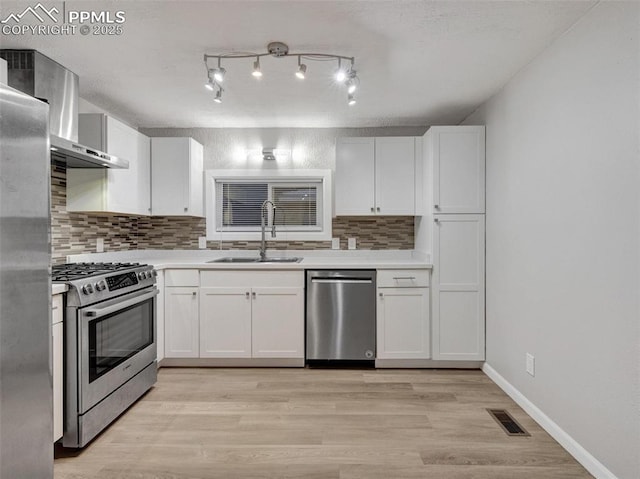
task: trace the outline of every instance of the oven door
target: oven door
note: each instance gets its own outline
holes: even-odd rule
[[[156,297],[159,291],[154,287],[82,308],[78,310],[79,331],[78,352],[79,412],[83,414],[154,361],[156,357]]]

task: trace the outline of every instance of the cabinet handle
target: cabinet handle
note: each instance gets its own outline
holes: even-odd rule
[[[251,293],[247,292],[244,294],[246,295],[246,299],[249,299],[250,295],[250,294]]]
[[[437,223],[441,222],[440,221],[438,218],[434,218],[434,222]]]
[[[414,280],[417,278],[413,277],[393,277],[394,280]]]
[[[380,207],[378,207],[376,208],[377,212],[380,212]]]
[[[371,212],[375,212],[375,211],[374,207],[371,207]]]
[[[434,208],[436,209],[440,209],[439,205],[438,204],[434,204]]]
[[[381,291],[379,294],[380,298],[383,298],[383,294]]]
[[[256,293],[254,292],[252,292],[252,296],[255,300],[256,296]]]
[[[188,212],[188,207],[184,207],[184,212]]]
[[[194,296],[194,297],[198,294],[195,292],[196,291],[192,292],[192,296]]]

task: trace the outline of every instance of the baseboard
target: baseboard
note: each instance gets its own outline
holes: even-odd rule
[[[164,358],[159,363],[159,367],[253,367],[257,368],[262,367],[305,367],[305,362],[304,358]]]
[[[447,369],[481,369],[482,365],[482,361],[465,361],[443,360],[417,359],[375,359],[375,368],[419,368],[436,369],[440,368]]]
[[[531,417],[547,432],[585,468],[590,473],[597,479],[619,479],[591,454],[549,417],[495,370],[489,364],[485,363],[481,370],[507,394]]]

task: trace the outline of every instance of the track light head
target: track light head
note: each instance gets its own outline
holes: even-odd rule
[[[359,85],[359,79],[357,75],[355,70],[350,70],[348,77],[346,81],[347,89],[348,94],[354,94],[357,89]]]
[[[226,73],[225,69],[221,67],[220,67],[213,70],[213,78],[214,78],[216,82],[220,83],[224,81],[224,77]]]
[[[348,94],[348,105],[351,106],[356,104],[356,100],[354,95],[352,94]]]
[[[260,66],[259,58],[257,58],[253,65],[253,70],[252,75],[257,78],[263,77],[262,76],[262,74]]]
[[[306,70],[307,68],[305,64],[299,64],[298,70],[295,75],[296,75],[296,77],[300,79],[304,79],[305,78]]]
[[[209,90],[213,92],[215,83],[214,83],[210,78],[204,86]]]
[[[214,102],[218,103],[222,103],[222,90],[220,87],[216,93],[216,95],[214,98]]]

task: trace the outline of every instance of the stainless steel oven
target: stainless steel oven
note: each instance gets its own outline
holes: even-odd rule
[[[155,383],[157,374],[156,355],[156,299],[158,291],[155,285],[155,271],[149,266],[141,265],[117,264],[105,273],[81,275],[78,279],[66,281],[70,288],[65,309],[65,423],[63,441],[65,447],[83,447],[131,405]],[[96,266],[92,264],[91,268],[98,269],[108,267],[103,264]]]

